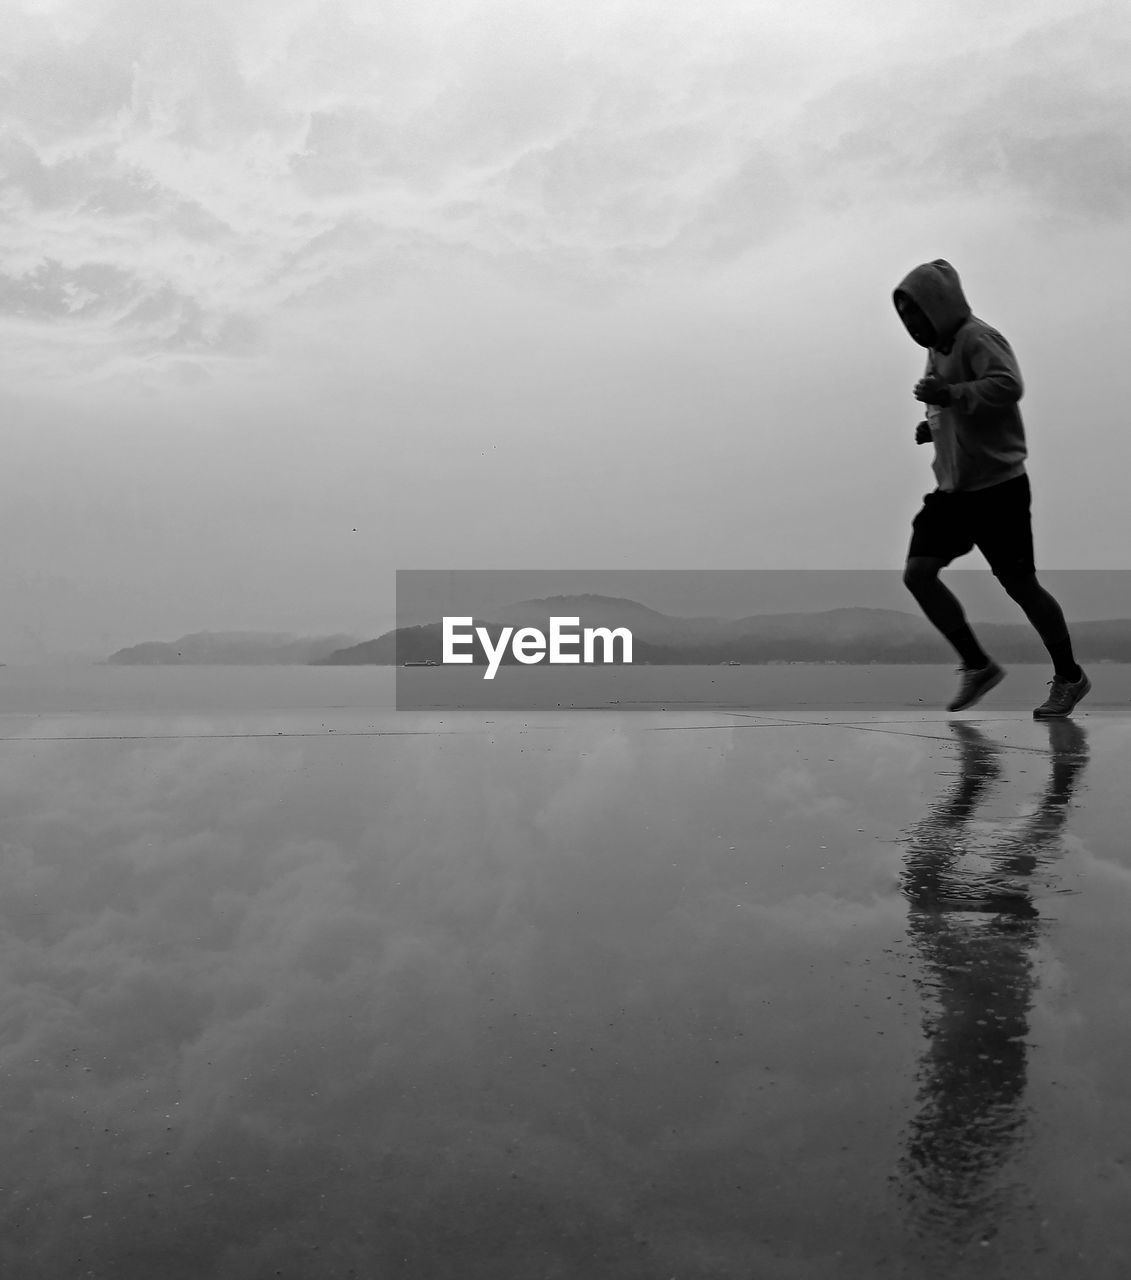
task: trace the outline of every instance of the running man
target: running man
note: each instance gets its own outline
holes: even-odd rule
[[[1022,608],[1054,662],[1050,696],[1033,713],[1036,719],[1066,718],[1092,685],[1076,661],[1061,605],[1039,584],[1035,570],[1024,430],[1018,404],[1024,388],[1011,346],[1001,334],[971,313],[955,268],[941,259],[915,267],[893,293],[895,308],[912,339],[928,350],[927,369],[912,394],[926,406],[926,419],[916,428],[917,443],[934,442],[933,468],[937,485],[915,518],[903,580],[928,619],[950,643],[960,658],[960,687],[947,709],[954,712],[971,706],[1003,679],[1006,671],[980,647],[958,600],[939,579],[941,569],[978,546],[1004,589]]]

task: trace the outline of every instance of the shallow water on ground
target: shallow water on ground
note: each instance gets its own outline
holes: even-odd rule
[[[681,1277],[1121,1275],[1131,1236],[1126,1218],[1131,1096],[1125,1080],[1129,994],[1122,968],[1131,886],[1125,779],[1131,720],[1102,708],[1065,727],[989,712],[952,723],[932,713],[725,712],[398,714],[346,707],[161,711],[3,715],[0,774],[0,1119],[7,1156],[1,1194],[0,1270],[23,1277],[421,1277]]]

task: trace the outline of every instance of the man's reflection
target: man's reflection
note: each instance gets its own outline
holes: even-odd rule
[[[992,795],[1001,771],[1001,748],[970,723],[950,723],[959,740],[959,773],[955,782],[909,832],[902,887],[911,904],[908,927],[911,946],[919,960],[927,1046],[920,1061],[918,1109],[907,1130],[900,1182],[917,1226],[938,1241],[962,1246],[988,1237],[1010,1204],[1010,1189],[1002,1174],[1024,1135],[1028,1018],[1036,985],[1034,954],[1040,924],[1032,893],[1032,876],[1057,855],[1070,801],[1088,755],[1085,731],[1070,719],[1045,722],[1050,736],[1050,775],[1033,814],[978,841],[978,849],[967,849],[975,807]]]

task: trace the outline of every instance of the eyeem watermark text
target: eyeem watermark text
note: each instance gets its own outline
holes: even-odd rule
[[[488,662],[483,679],[490,680],[494,678],[509,649],[512,659],[527,666],[547,661],[551,664],[616,663],[616,641],[620,641],[620,663],[632,664],[632,635],[628,628],[587,627],[579,631],[580,617],[549,617],[549,636],[535,627],[502,627],[495,641],[486,627],[473,626],[474,618],[444,616],[442,664],[469,664],[475,661],[474,648],[477,641]],[[470,645],[471,652],[457,652],[457,646],[462,650]],[[601,648],[601,658],[596,657],[598,643]]]

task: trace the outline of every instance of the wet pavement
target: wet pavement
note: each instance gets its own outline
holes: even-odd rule
[[[956,719],[901,710],[873,715],[695,709],[636,713],[386,715],[338,710],[268,714],[3,717],[0,826],[0,1094],[4,1152],[0,1273],[17,1277],[402,1278],[504,1280],[939,1276],[1122,1277],[1131,1250],[1128,923],[1131,918],[1131,717],[1102,707],[1069,723],[1038,724],[1021,711]]]

